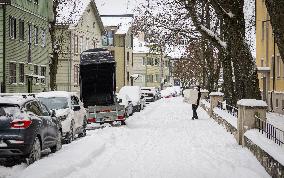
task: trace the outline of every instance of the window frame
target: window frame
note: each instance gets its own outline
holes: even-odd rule
[[[17,84],[17,66],[16,62],[10,62],[9,65],[9,83],[12,84]],[[13,64],[13,68],[12,70],[12,66]]]
[[[23,63],[19,63],[19,83],[24,83],[25,81],[25,64]]]

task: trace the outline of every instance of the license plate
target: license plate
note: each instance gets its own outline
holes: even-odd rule
[[[0,147],[7,147],[7,144],[2,141],[0,141]]]

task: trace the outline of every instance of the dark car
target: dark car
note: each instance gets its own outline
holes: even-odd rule
[[[43,105],[35,98],[31,96],[22,95],[18,96],[0,96],[0,158],[8,158],[26,160],[29,165],[41,158],[41,151],[50,148],[52,152],[56,152],[58,150],[62,148],[61,142],[62,136],[61,129],[61,125],[56,118],[51,116],[51,114],[44,105]]]

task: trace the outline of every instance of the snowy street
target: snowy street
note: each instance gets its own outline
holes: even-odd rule
[[[89,131],[86,137],[77,140],[68,145],[64,145],[62,149],[56,153],[47,156],[36,162],[28,167],[24,164],[15,166],[11,168],[0,166],[0,178],[9,177],[40,178],[91,178],[95,177],[102,178],[110,178],[114,177],[127,178],[149,178],[168,177],[174,178],[178,177],[209,178],[217,177],[232,178],[263,178],[270,177],[265,170],[251,153],[246,149],[239,146],[231,134],[209,117],[205,111],[199,107],[198,110],[199,120],[191,120],[192,114],[191,106],[183,102],[181,97],[176,98],[162,99],[150,104],[141,113],[136,113],[127,120],[127,126],[115,127],[110,127]]]

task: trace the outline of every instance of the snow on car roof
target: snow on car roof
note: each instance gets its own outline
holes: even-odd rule
[[[70,95],[76,95],[76,96],[78,95],[74,92],[58,91],[52,91],[48,92],[42,92],[37,94],[36,96],[39,97],[47,98],[54,97],[63,97],[68,98],[72,96]]]
[[[7,94],[3,95],[0,95],[0,104],[13,104],[20,105],[20,106],[27,102],[28,101],[34,100],[36,99],[32,96],[25,95],[25,96],[21,94]]]

